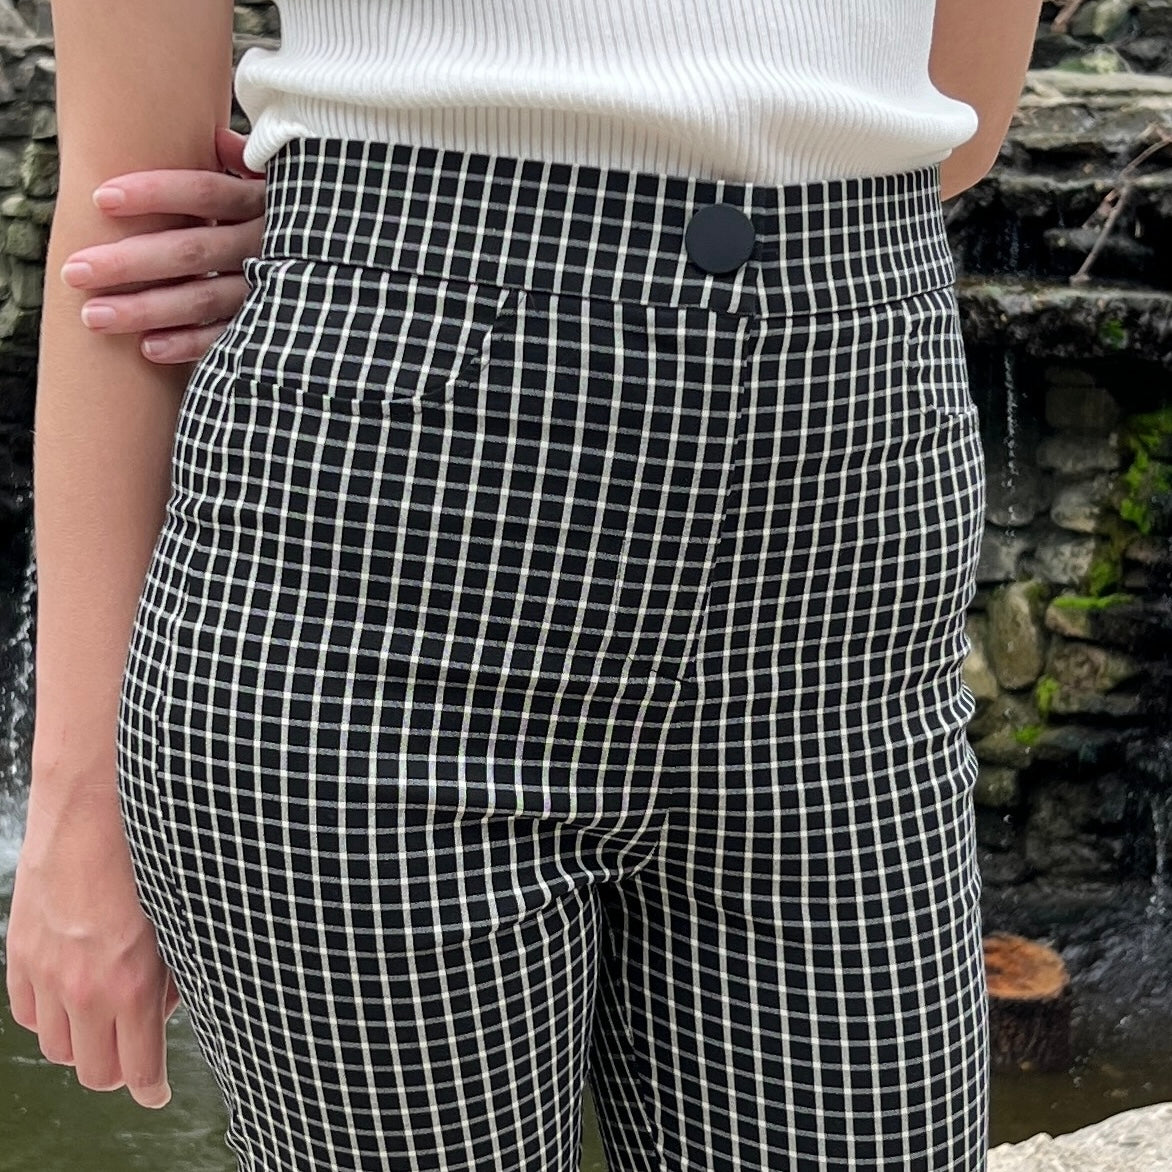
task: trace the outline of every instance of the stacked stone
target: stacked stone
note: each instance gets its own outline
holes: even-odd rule
[[[1044,406],[1041,420],[1027,413],[1014,436],[1015,451],[987,445],[988,514],[978,575],[979,588],[966,627],[971,646],[964,677],[978,704],[968,731],[980,764],[977,792],[983,878],[991,887],[1035,877],[1108,878],[1126,865],[1135,798],[1125,774],[1117,770],[1120,746],[1148,719],[1152,668],[1136,638],[1136,617],[1163,539],[1153,530],[1167,527],[1145,504],[1158,485],[1172,416],[1167,412],[1123,414],[1117,396],[1095,381],[1113,375],[1110,366],[1094,375],[1084,367],[1052,365],[1042,371]]]
[[[31,505],[31,432],[40,306],[44,277],[44,256],[57,186],[56,118],[54,109],[55,71],[47,2],[0,0],[0,549],[11,549],[24,530]]]
[[[1057,67],[1088,72],[1111,72],[1123,70],[1157,73],[1172,72],[1172,0],[1083,0],[1067,18],[1063,16],[1064,3],[1049,3],[1045,5],[1033,62],[1035,68]]]

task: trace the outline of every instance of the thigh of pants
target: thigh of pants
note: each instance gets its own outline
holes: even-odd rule
[[[983,459],[963,364],[931,173],[833,189],[863,235],[876,221],[926,233],[918,261],[872,244],[866,275],[829,277],[857,244],[834,219],[810,230],[811,192],[641,177],[613,207],[559,197],[615,190],[605,176],[555,165],[538,185],[505,168],[479,204],[469,180],[499,159],[340,140],[297,140],[271,164],[268,218],[245,305],[190,378],[176,430],[171,497],[136,614],[119,715],[119,792],[139,893],[230,1114],[226,1140],[245,1171],[493,1168],[569,1172],[578,1161],[582,1091],[589,1077],[611,1169],[983,1169],[986,1029],[970,802],[976,762],[963,733],[973,699],[959,677],[983,510]],[[747,209],[759,231],[753,264],[721,283],[687,267],[681,235],[689,210],[722,197]],[[556,216],[541,260],[510,266],[525,218],[468,249],[436,227],[500,204]],[[402,194],[371,231],[343,190]],[[437,213],[430,177],[464,178],[460,207]],[[323,245],[291,211],[334,200]],[[640,247],[605,244],[616,223]],[[803,210],[804,233],[784,234],[794,208]]]

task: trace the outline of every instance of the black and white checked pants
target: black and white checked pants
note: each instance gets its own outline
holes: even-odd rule
[[[777,187],[347,139],[298,138],[271,158],[262,252],[246,262],[248,298],[189,379],[174,436],[172,493],[135,617],[118,718],[119,795],[139,892],[231,1117],[226,1139],[245,1172],[417,1170],[571,1172],[578,1158],[583,1083],[589,1079],[612,1172],[978,1171],[986,1166],[986,1024],[971,797],[977,763],[964,731],[975,704],[961,674],[985,506],[983,452],[966,375],[935,171]],[[757,231],[751,259],[722,277],[696,269],[683,246],[689,216],[715,201],[741,208]]]

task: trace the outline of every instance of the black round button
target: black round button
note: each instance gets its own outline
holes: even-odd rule
[[[684,240],[686,250],[691,261],[703,271],[717,275],[733,272],[748,260],[755,245],[756,233],[752,222],[743,211],[731,204],[719,203],[704,207],[695,212],[686,227]]]

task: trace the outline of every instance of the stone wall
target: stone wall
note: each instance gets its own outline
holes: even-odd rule
[[[1030,79],[998,165],[988,179],[949,206],[974,393],[981,408],[988,469],[989,514],[969,631],[972,648],[965,677],[979,705],[969,731],[982,765],[977,795],[983,871],[989,890],[1030,880],[1098,880],[1150,874],[1159,856],[1153,816],[1159,792],[1172,792],[1159,764],[1155,730],[1168,727],[1166,665],[1172,658],[1172,575],[1167,570],[1172,451],[1172,152],[1163,148],[1172,123],[1172,0],[1084,0],[1045,6]],[[0,539],[9,542],[8,564],[18,562],[29,509],[29,439],[45,243],[56,191],[54,65],[46,0],[0,0]],[[236,6],[236,52],[278,36],[276,13],[261,1]],[[248,129],[238,109],[232,124]]]
[[[1169,669],[1172,657],[1172,296],[1172,0],[1083,0],[1066,29],[1053,27],[1062,7],[1047,4],[1029,81],[997,167],[988,179],[949,207],[974,396],[981,410],[989,509],[968,632],[973,646],[965,677],[979,705],[968,731],[982,765],[976,798],[986,891],[1029,882],[1038,889],[1146,878],[1165,864],[1166,805],[1172,797],[1172,758],[1161,742],[1168,725]]]

